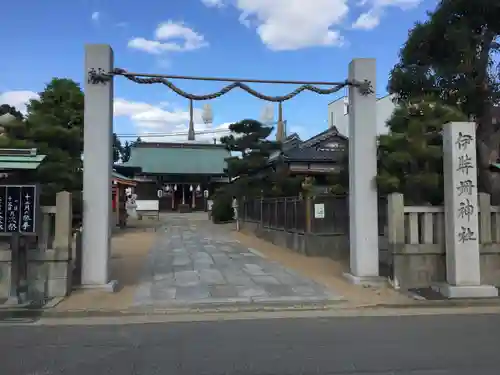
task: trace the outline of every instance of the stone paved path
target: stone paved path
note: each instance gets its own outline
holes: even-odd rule
[[[250,249],[231,239],[227,229],[213,224],[205,219],[200,220],[199,214],[175,215],[166,216],[165,226],[159,233],[159,237],[156,244],[150,252],[147,266],[135,296],[135,305],[175,305],[261,303],[275,302],[306,303],[314,303],[342,299],[322,286],[276,263],[263,258],[257,250]]]

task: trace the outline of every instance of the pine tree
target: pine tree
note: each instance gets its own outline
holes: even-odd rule
[[[396,109],[388,123],[389,134],[379,136],[378,159],[378,173],[377,180],[379,191],[382,195],[397,192],[404,194],[406,201],[411,204],[443,204],[443,168],[442,131],[444,123],[458,121],[466,121],[466,116],[459,111],[455,107],[447,106],[431,101],[415,101],[407,104],[403,104]]]
[[[229,128],[233,134],[221,138],[221,143],[225,144],[227,149],[232,152],[241,154],[241,156],[235,156],[227,159],[227,172],[230,177],[238,177],[237,180],[228,186],[234,196],[259,196],[262,194],[271,194],[272,190],[272,182],[266,169],[269,156],[275,151],[280,149],[280,143],[267,140],[273,129],[255,120],[246,119],[230,125]]]
[[[133,145],[133,143],[131,144],[130,142],[126,141],[125,142],[121,151],[121,159],[122,163],[129,161],[131,154],[131,149]]]
[[[497,58],[500,47],[500,2],[496,0],[442,0],[437,3],[435,10],[429,13],[426,21],[417,23],[409,34],[408,39],[400,52],[400,60],[391,73],[388,91],[394,94],[400,103],[420,98],[424,95],[431,95],[450,106],[458,106],[463,113],[477,122],[478,173],[478,190],[492,194],[493,201],[500,198],[500,179],[498,174],[491,172],[490,163],[496,162],[500,154],[500,129],[492,120],[492,110],[494,105],[500,102],[500,65]]]

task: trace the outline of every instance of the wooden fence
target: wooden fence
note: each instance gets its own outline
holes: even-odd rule
[[[260,199],[248,201],[245,200],[240,214],[243,221],[254,222],[260,223],[263,227],[283,230],[303,232],[306,228],[305,221],[304,201],[298,198],[281,198],[269,199]]]
[[[258,223],[264,228],[302,233],[329,234],[348,234],[349,230],[348,196],[321,195],[307,199],[303,199],[298,197],[284,198],[270,198],[251,200],[244,200],[241,206],[240,217],[242,221]],[[318,217],[315,213],[322,212],[324,216]]]

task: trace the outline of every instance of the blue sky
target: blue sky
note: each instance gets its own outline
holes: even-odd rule
[[[111,45],[115,53],[115,66],[136,72],[290,80],[341,81],[346,78],[348,61],[357,57],[373,57],[377,59],[378,95],[385,95],[389,71],[397,60],[397,54],[414,22],[425,18],[425,12],[435,6],[436,0],[145,0],[139,3],[131,0],[22,0],[5,2],[2,6],[3,17],[0,26],[2,57],[0,61],[0,102],[15,105],[21,109],[24,102],[41,90],[52,77],[62,77],[84,82],[83,56],[85,43],[106,43]],[[115,84],[115,132],[122,134],[145,134],[153,132],[178,132],[187,129],[188,102],[162,86],[139,86],[119,77]],[[289,131],[297,131],[304,139],[327,128],[327,104],[341,94],[325,96],[305,93],[284,104],[284,116],[287,120]],[[214,115],[214,128],[245,118],[259,119],[265,103],[241,91],[233,92],[211,102]],[[210,82],[175,81],[181,88],[194,93],[205,93],[218,90],[225,84]],[[264,93],[275,95],[293,90],[293,86],[269,85],[251,85]],[[204,102],[197,102],[197,129],[206,127],[201,120],[201,108]],[[185,137],[167,137],[162,140],[180,140]]]

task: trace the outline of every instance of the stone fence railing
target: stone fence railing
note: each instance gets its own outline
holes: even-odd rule
[[[403,288],[412,288],[427,287],[434,284],[446,282],[446,255],[444,207],[432,206],[405,206],[403,194],[392,194],[388,196],[387,215],[387,225],[384,229],[385,236],[381,237],[379,245],[381,262],[389,266],[390,276],[399,285]],[[500,286],[500,207],[492,206],[489,194],[480,193],[478,198],[479,208],[479,233],[481,284]]]
[[[72,226],[72,205],[71,192],[59,192],[56,199],[56,206],[41,207],[41,221],[38,227],[39,235],[33,238],[24,238],[26,251],[19,252],[19,258],[13,262],[12,251],[8,239],[0,244],[0,298],[12,297],[12,290],[17,288],[19,293],[24,295],[29,300],[40,300],[53,297],[65,296],[71,291],[72,273],[76,239]]]

